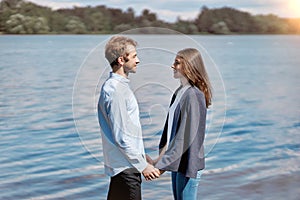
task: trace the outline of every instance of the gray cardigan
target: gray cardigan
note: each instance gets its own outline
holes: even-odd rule
[[[162,157],[155,166],[156,167],[165,171],[182,172],[186,177],[197,178],[197,171],[204,169],[205,166],[204,149],[203,145],[205,133],[206,119],[206,112],[207,112],[204,93],[197,88],[192,86],[185,91],[175,110],[169,145],[168,148]],[[168,122],[169,115],[168,114],[159,146],[160,152],[167,142]],[[177,93],[180,88],[178,88],[174,94],[171,101],[171,106],[174,101]]]

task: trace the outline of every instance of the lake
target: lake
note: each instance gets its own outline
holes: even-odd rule
[[[170,67],[178,50],[188,47],[198,48],[202,53],[214,87],[213,105],[208,111],[207,130],[205,142],[206,156],[206,168],[201,178],[198,194],[198,199],[209,200],[228,199],[232,200],[247,199],[285,199],[294,200],[299,199],[300,165],[300,105],[299,101],[300,73],[300,36],[293,35],[197,36],[173,35],[129,35],[139,42],[138,53],[141,62],[136,74],[130,75],[130,83],[139,103],[146,152],[153,157],[157,157],[157,147],[172,92],[178,87],[179,83],[172,78],[172,71]],[[0,153],[0,199],[6,200],[27,199],[78,199],[83,200],[106,199],[109,179],[104,173],[100,130],[96,116],[96,105],[101,85],[108,75],[110,69],[103,55],[103,47],[111,35],[34,35],[30,36],[2,35],[0,39],[0,83],[1,87],[0,106]],[[161,178],[150,182],[143,180],[143,199],[172,199],[170,173],[165,173]]]

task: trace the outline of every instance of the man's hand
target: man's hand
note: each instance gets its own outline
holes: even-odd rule
[[[142,173],[146,180],[150,180],[154,179],[159,178],[160,174],[160,170],[154,167],[154,166],[150,164],[149,163],[145,169],[144,169]]]

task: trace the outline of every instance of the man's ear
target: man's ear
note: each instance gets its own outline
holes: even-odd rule
[[[125,64],[125,61],[123,57],[121,56],[122,57],[118,57],[118,59],[117,59],[119,64],[122,66]]]

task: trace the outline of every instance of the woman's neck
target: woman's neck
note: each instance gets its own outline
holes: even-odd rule
[[[189,82],[187,78],[183,77],[181,79],[180,77],[180,82],[183,87],[190,84],[189,83]]]

